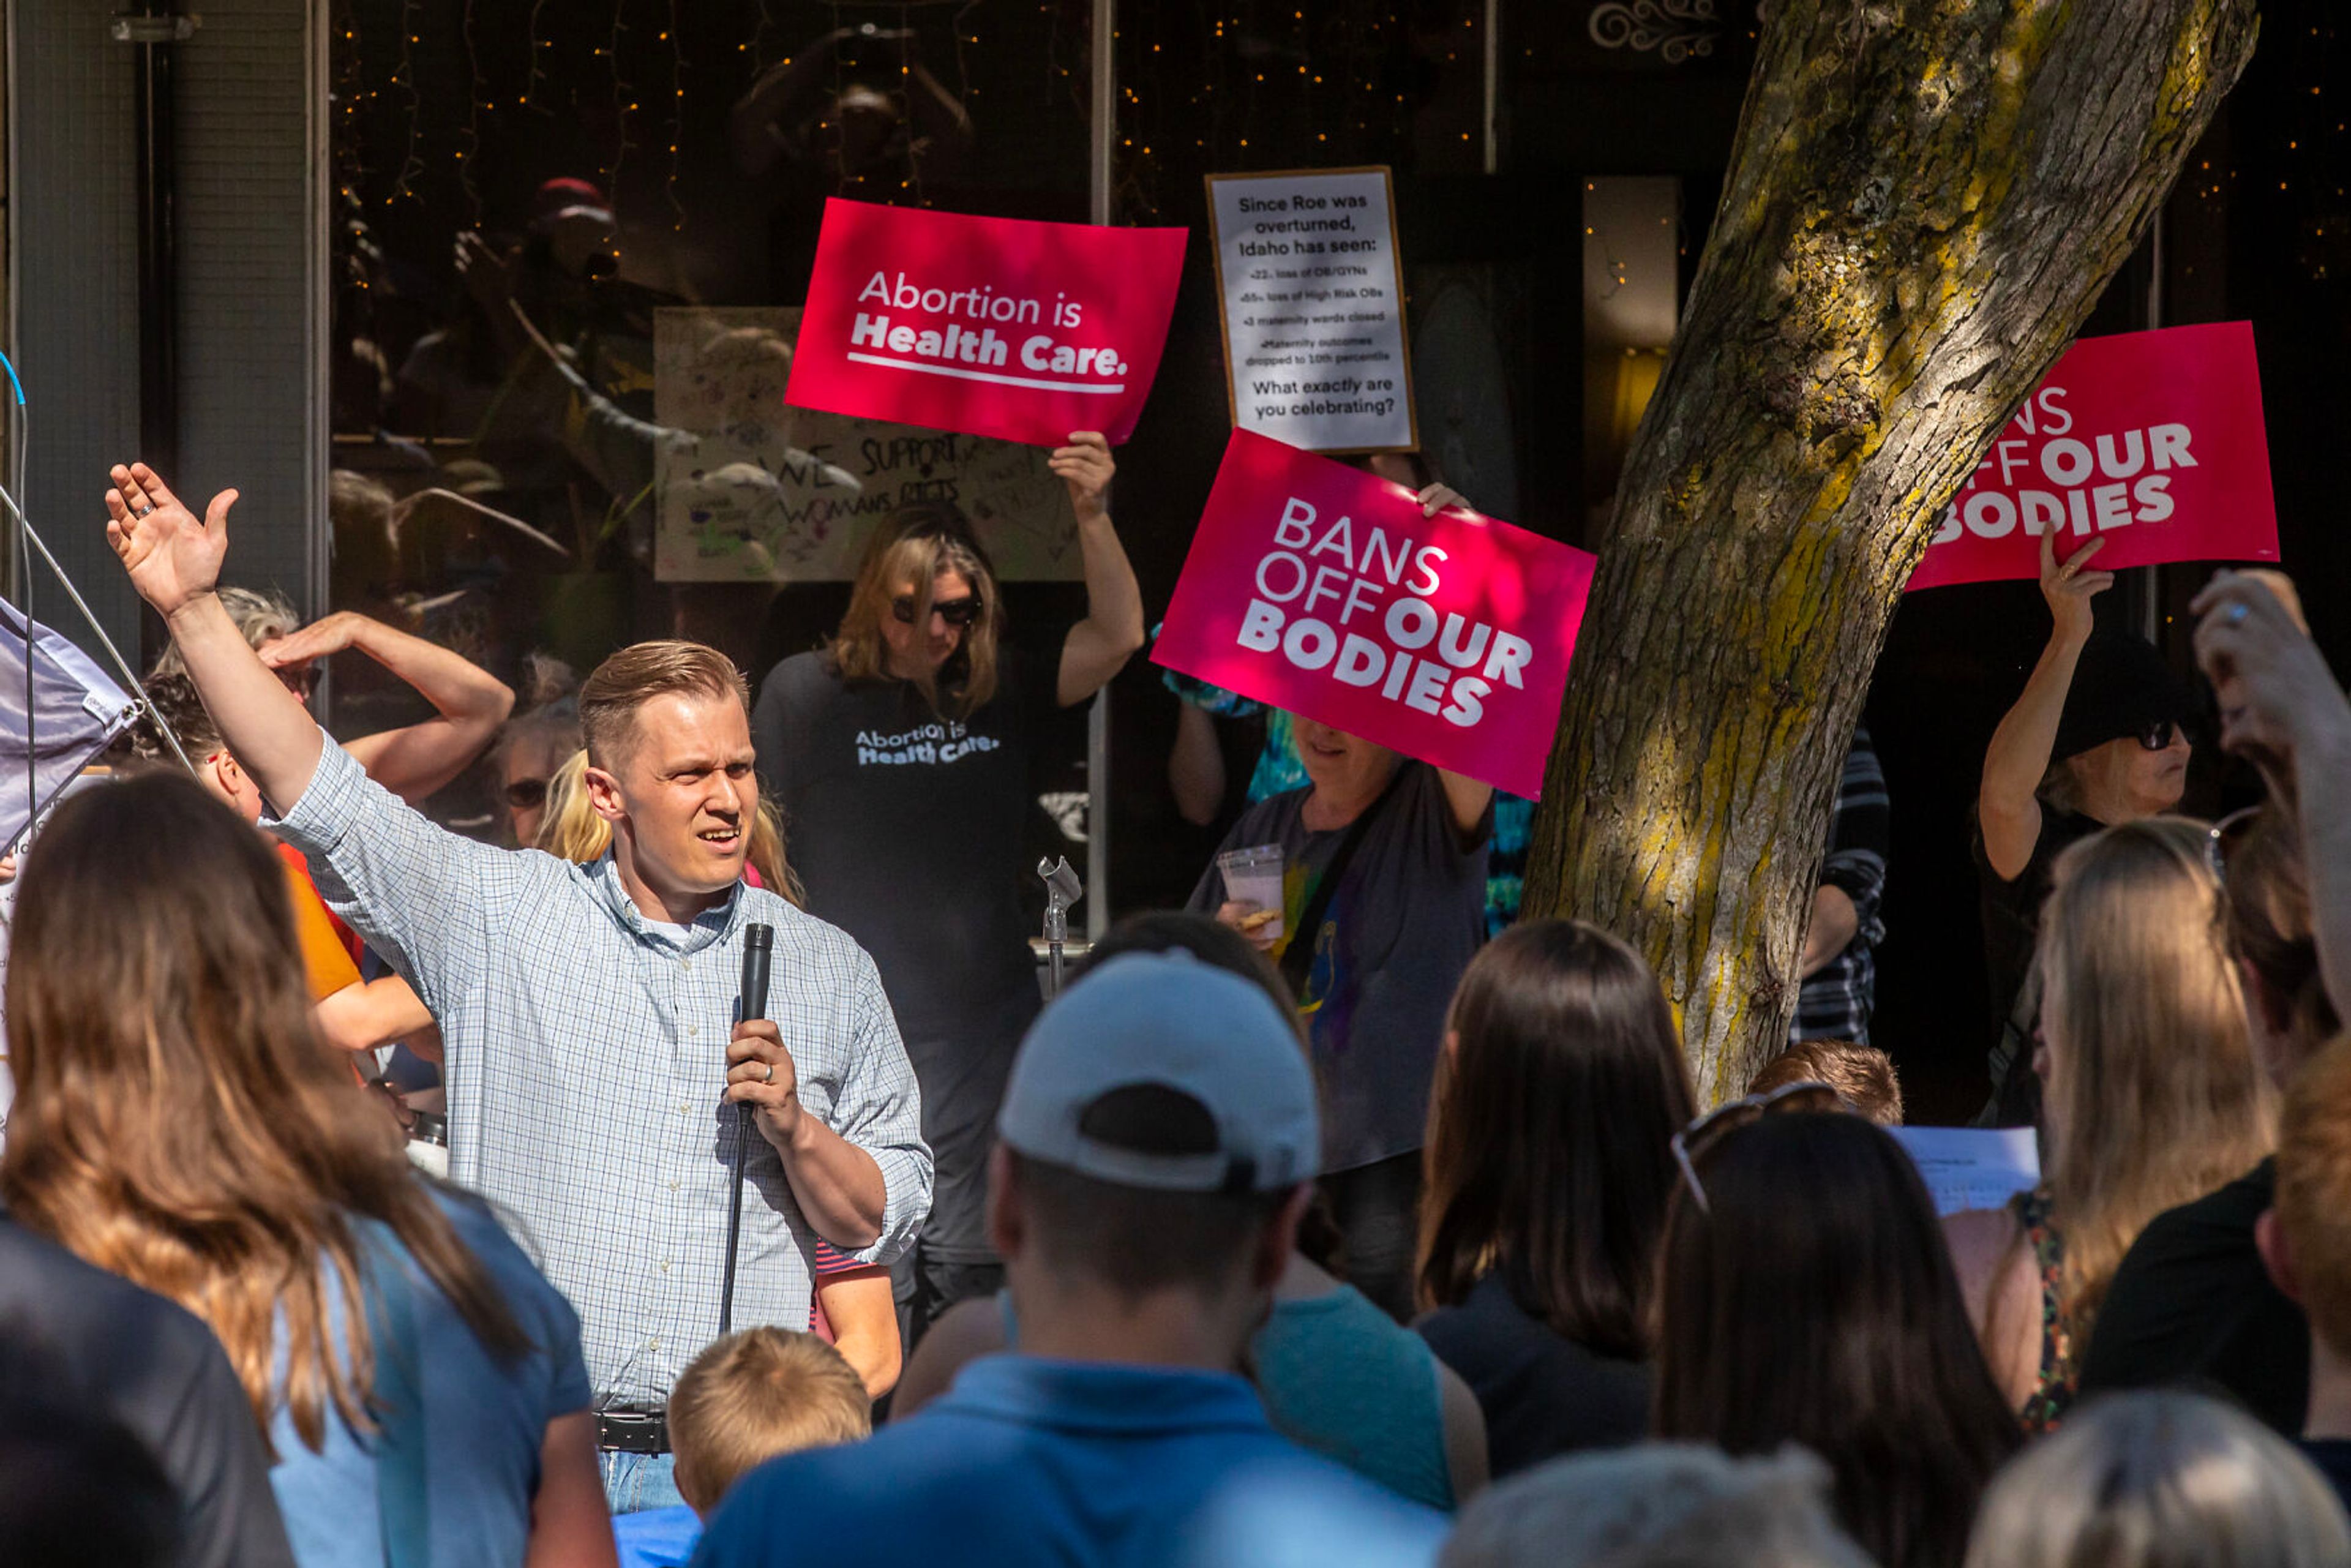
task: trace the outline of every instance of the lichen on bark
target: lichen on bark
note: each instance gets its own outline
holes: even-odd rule
[[[1583,916],[1618,931],[1647,953],[1675,1004],[1702,1094],[1735,1092],[1785,1037],[1802,928],[1841,760],[1894,606],[1943,505],[2067,342],[2148,221],[2253,46],[2253,0],[1779,0],[1766,24],[1721,204],[1668,364],[1626,461],[1538,812],[1528,879],[1528,913]]]

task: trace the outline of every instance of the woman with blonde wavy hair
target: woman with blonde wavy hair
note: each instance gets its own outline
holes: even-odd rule
[[[283,873],[264,841],[187,778],[160,771],[81,794],[62,805],[27,858],[13,934],[5,1014],[16,1095],[0,1166],[0,1198],[15,1220],[196,1314],[220,1340],[276,1452],[272,1483],[302,1568],[428,1561],[436,1564],[612,1563],[614,1548],[597,1467],[590,1391],[573,1312],[476,1201],[427,1184],[407,1163],[400,1130],[316,1035]]]
[[[2184,818],[2158,817],[2112,826],[2067,849],[2057,862],[2034,958],[2043,987],[2035,1067],[2043,1081],[2044,1180],[2005,1209],[1956,1214],[1946,1222],[1955,1260],[1993,1373],[2033,1431],[2053,1428],[2074,1397],[2080,1354],[2120,1260],[2150,1219],[2241,1173],[2267,1154],[2275,1137],[2276,1091],[2259,1063],[2226,934],[2221,888],[2206,858],[2206,828]]]

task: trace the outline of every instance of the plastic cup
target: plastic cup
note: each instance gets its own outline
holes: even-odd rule
[[[1246,934],[1265,940],[1277,940],[1283,935],[1284,876],[1286,857],[1280,845],[1250,846],[1219,853],[1216,862],[1223,878],[1228,900],[1248,906],[1243,921]]]

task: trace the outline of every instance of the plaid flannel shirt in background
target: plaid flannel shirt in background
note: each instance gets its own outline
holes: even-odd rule
[[[588,1365],[601,1400],[659,1406],[684,1365],[716,1334],[737,1119],[721,1098],[739,983],[743,926],[760,921],[775,930],[768,1012],[792,1054],[804,1108],[878,1161],[887,1190],[881,1239],[854,1258],[886,1263],[912,1242],[930,1207],[933,1161],[921,1138],[917,1086],[872,962],[847,936],[763,890],[742,887],[679,934],[644,919],[623,891],[611,856],[581,867],[535,851],[500,851],[443,831],[385,790],[329,739],[309,789],[271,829],[304,852],[326,900],[411,982],[439,1021],[444,1041],[453,1178],[504,1206],[544,1271],[579,1310]],[[771,1145],[750,1131],[735,1313],[737,1326],[809,1324],[816,1243]]]
[[[1841,775],[1829,847],[1821,873],[1821,884],[1837,886],[1853,900],[1859,923],[1856,934],[1839,955],[1802,983],[1791,1040],[1834,1040],[1868,1044],[1875,988],[1874,948],[1886,936],[1880,909],[1890,846],[1890,801],[1884,775],[1865,726],[1858,726]]]

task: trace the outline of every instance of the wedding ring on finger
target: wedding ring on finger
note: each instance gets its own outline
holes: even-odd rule
[[[771,1061],[766,1064],[765,1078],[761,1081],[765,1083],[772,1084],[775,1077],[774,1063]]]
[[[2228,624],[2232,625],[2241,624],[2250,615],[2250,606],[2242,602],[2234,602],[2229,607],[2225,619]]]
[[[144,504],[136,508],[135,516],[142,518],[155,511],[155,507],[152,504]]]

